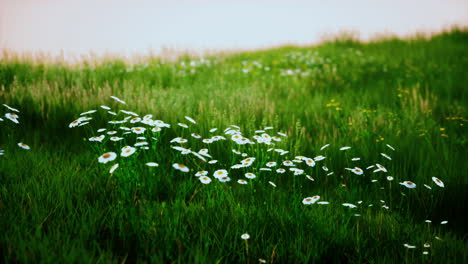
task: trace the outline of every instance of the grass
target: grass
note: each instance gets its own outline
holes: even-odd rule
[[[466,225],[467,147],[467,107],[468,31],[455,29],[428,38],[419,36],[406,39],[391,38],[365,43],[350,39],[341,39],[310,47],[287,47],[233,54],[218,54],[202,59],[183,56],[176,61],[165,61],[155,56],[135,65],[120,59],[90,60],[75,65],[16,57],[5,52],[0,62],[0,101],[20,110],[18,125],[3,117],[10,110],[2,107],[0,146],[5,152],[0,158],[0,253],[4,262],[35,263],[137,263],[256,263],[260,257],[270,263],[467,263]],[[87,141],[101,127],[118,127],[107,123],[111,117],[99,105],[147,114],[172,125],[152,134],[158,141],[150,140],[150,150],[139,150],[128,158],[117,157],[120,167],[109,175],[110,164],[98,164],[98,157],[106,151],[119,153],[122,146],[135,144],[136,136],[127,134],[121,142],[112,144],[105,139],[102,144]],[[237,146],[223,130],[233,124],[238,125],[245,136],[251,138],[256,130],[274,126],[268,133],[285,132],[288,136],[274,146],[290,152],[284,156],[266,150],[272,146],[261,144]],[[280,174],[258,170],[268,161],[292,160],[297,155],[312,157],[323,155],[327,158],[310,167],[299,164],[315,181],[308,180],[304,175]],[[190,155],[183,155],[170,148],[169,140],[177,136],[188,139],[189,143],[180,145],[196,150],[207,146],[218,164],[207,164]],[[69,128],[68,124],[90,108],[98,110],[88,126]],[[234,147],[257,159],[251,167],[238,170],[229,167],[245,158],[232,153]],[[364,168],[375,163],[384,165],[389,173],[374,173],[370,170],[359,176],[343,168]],[[206,145],[191,137],[193,132],[203,136],[222,135],[229,139]],[[227,169],[232,181],[222,184],[211,176],[216,169]],[[317,194],[330,205],[303,205],[302,199]],[[207,169],[212,182],[204,186],[194,175],[196,170]],[[236,183],[249,170],[258,176],[246,185]],[[172,163],[182,163],[192,169],[188,174],[174,170]],[[408,180],[417,183],[416,189],[409,189],[397,183]],[[431,181],[433,176],[443,180],[445,188],[438,187]],[[124,106],[111,99],[112,94],[128,102]],[[17,146],[18,142],[26,142],[32,149],[24,150]],[[150,168],[143,164],[150,161],[158,162],[160,167]],[[183,118],[187,115],[198,121],[193,125]],[[358,205],[355,209],[341,206],[346,202]],[[189,129],[178,127],[177,122],[189,124]],[[240,239],[243,233],[251,234],[249,240]],[[391,161],[381,156],[382,151],[392,157]],[[339,151],[341,146],[351,146],[351,150]],[[404,248],[405,243],[417,246],[413,249]],[[320,147],[328,143],[332,144],[321,152]],[[385,180],[388,175],[394,176],[393,182]],[[422,248],[425,242],[432,244],[430,248]],[[219,128],[215,133],[208,132],[213,127]],[[118,120],[127,116],[119,112]],[[360,161],[350,161],[354,157],[361,157]],[[396,147],[393,152],[386,144]]]

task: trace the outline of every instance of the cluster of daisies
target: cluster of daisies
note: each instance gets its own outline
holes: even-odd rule
[[[234,180],[239,184],[247,184],[257,177],[259,173],[266,174],[282,174],[289,173],[295,176],[301,176],[310,181],[316,180],[306,172],[317,166],[323,170],[327,177],[335,173],[324,164],[319,164],[328,158],[322,154],[314,157],[301,156],[291,156],[289,151],[276,147],[287,137],[286,133],[278,132],[272,134],[273,127],[264,127],[263,129],[254,131],[253,135],[249,137],[242,133],[239,126],[231,125],[224,129],[221,134],[205,136],[192,132],[196,127],[197,122],[189,116],[185,116],[187,123],[177,122],[176,126],[182,128],[183,135],[187,137],[177,137],[167,140],[172,150],[182,155],[192,156],[194,160],[199,160],[199,164],[191,165],[204,170],[193,170],[189,165],[181,163],[173,163],[172,168],[183,173],[193,173],[202,184],[210,184],[215,180],[221,183],[231,182],[234,175],[238,178]],[[134,112],[125,110],[113,111],[109,106],[101,105],[100,107],[110,115],[117,118],[108,122],[113,128],[109,130],[105,128],[97,129],[98,135],[88,138],[92,142],[116,142],[124,140],[128,134],[134,135],[136,139],[133,145],[125,145],[117,151],[102,153],[98,158],[98,162],[105,164],[111,162],[116,162],[118,157],[126,158],[139,152],[150,149],[151,141],[162,141],[158,133],[165,129],[175,127],[161,120],[153,119],[153,115],[149,114],[142,116]],[[223,168],[218,166],[218,162],[209,151],[210,144],[215,144],[219,141],[230,141],[233,155],[239,157],[238,161]],[[370,176],[381,172],[387,181],[393,181],[395,177],[388,175],[388,168],[378,163],[374,163],[364,169],[357,166],[344,168],[343,173],[347,171],[358,176]],[[88,124],[97,110],[91,110],[80,114],[80,117],[69,124],[69,128],[84,126]],[[266,152],[279,157],[272,161],[257,160],[254,153],[247,153],[251,151],[257,151],[256,147],[247,147],[261,145],[265,146]],[[318,202],[320,196],[316,195],[312,197],[305,197],[302,202],[306,205],[316,204],[328,204],[327,200]],[[403,186],[412,189],[416,188],[416,183],[407,180],[399,183]],[[197,150],[187,147],[191,142],[207,146]],[[444,183],[434,176],[432,179],[438,187],[444,187]],[[126,105],[126,101],[114,96],[110,97],[119,104]],[[361,157],[354,157],[350,159],[351,164],[360,164]],[[391,156],[385,153],[379,153],[384,160],[391,161]],[[114,163],[108,172],[113,173],[118,167],[119,163]],[[152,161],[145,164],[151,167],[158,167],[159,163]],[[338,151],[349,151],[352,146],[341,146]],[[342,205],[351,208],[355,208],[358,206],[350,203],[345,203]],[[320,147],[320,151],[330,148],[330,143]],[[211,128],[208,133],[217,133],[218,128]],[[390,145],[385,144],[391,152],[396,150]],[[267,181],[271,186],[278,187],[273,181]],[[431,185],[423,184],[426,188],[431,189]],[[369,179],[374,183],[380,179]],[[385,203],[382,207],[388,209]]]
[[[5,119],[6,119],[16,124],[19,124],[19,117],[17,113],[21,112],[19,110],[5,104],[2,105],[10,111],[10,112],[4,114]],[[21,148],[21,149],[28,150],[30,149],[30,146],[22,142],[18,142],[17,145],[17,146]],[[2,149],[0,149],[0,156],[3,156],[5,153],[6,152]],[[4,119],[0,117],[0,122],[4,122],[5,121]]]

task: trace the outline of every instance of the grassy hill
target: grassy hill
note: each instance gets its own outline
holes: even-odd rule
[[[173,62],[152,56],[137,64],[116,58],[89,60],[76,64],[21,57],[5,52],[0,62],[0,102],[20,111],[0,106],[0,203],[0,254],[6,262],[33,263],[143,262],[210,263],[257,263],[261,258],[270,263],[467,263],[466,226],[467,151],[468,35],[467,30],[455,29],[432,37],[390,38],[364,43],[351,39],[339,39],[310,47],[283,47],[266,50],[212,55],[202,58],[183,56]],[[108,152],[116,152],[116,159],[102,165],[97,158]],[[78,121],[82,126],[69,128],[71,122],[90,110],[97,110],[83,115],[92,119]],[[136,152],[126,158],[121,148],[137,144]],[[213,173],[225,169],[229,182],[219,181]],[[210,183],[204,184],[196,171],[207,171]],[[18,125],[7,118],[6,113],[18,114]],[[317,202],[308,205],[307,197],[321,196]],[[175,164],[184,164],[190,172],[177,170]],[[407,180],[417,185],[409,189],[401,184]],[[162,120],[171,127],[156,126],[156,120]],[[445,186],[440,188],[431,177],[439,178]],[[104,134],[102,142],[88,140]],[[124,100],[125,104],[112,100],[111,95]],[[18,142],[28,144],[29,150],[19,147]],[[146,128],[140,135],[132,127]],[[234,140],[235,135],[254,144]],[[208,156],[199,154],[202,148],[208,149]],[[247,241],[240,237],[245,232],[251,236]],[[149,161],[158,163],[157,167],[146,166]],[[118,163],[119,167],[110,173],[111,166]],[[255,179],[248,178],[245,173],[254,173]],[[276,162],[276,166],[268,167],[267,162]]]

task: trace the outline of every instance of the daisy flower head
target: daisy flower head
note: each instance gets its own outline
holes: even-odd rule
[[[135,153],[136,152],[136,148],[130,146],[126,146],[122,148],[121,152],[121,156],[123,157],[127,157]]]
[[[132,127],[131,130],[133,133],[138,134],[143,134],[145,132],[146,128],[142,127]]]
[[[126,102],[115,96],[110,96],[111,98],[118,102],[122,104],[126,104]]]
[[[229,177],[225,176],[221,177],[220,177],[217,179],[221,182],[229,182],[231,179]]]
[[[363,174],[363,170],[357,167],[356,167],[352,169],[350,169],[350,170],[357,175],[361,175]]]
[[[174,169],[187,173],[185,172],[189,172],[189,168],[186,166],[182,164],[174,163],[173,166]]]
[[[160,165],[158,163],[154,162],[147,162],[146,165],[150,167],[157,167]]]
[[[218,128],[213,128],[208,131],[211,133],[212,133],[216,131],[217,131]]]
[[[270,167],[274,167],[278,164],[275,162],[269,162],[265,164],[267,165],[265,166]]]
[[[384,153],[380,153],[382,156],[389,160],[392,160],[392,158],[386,154]]]
[[[197,177],[206,176],[208,173],[208,171],[199,171],[194,175]]]
[[[105,164],[106,163],[110,161],[112,161],[116,159],[117,155],[116,153],[112,152],[109,152],[105,153],[98,158],[98,162]]]
[[[213,140],[211,139],[203,139],[202,142],[208,144],[213,143]]]
[[[312,181],[316,181],[313,179],[314,178],[309,175],[306,175],[307,178]]]
[[[228,176],[228,174],[227,170],[223,169],[222,169],[215,171],[213,174],[214,177],[219,179],[219,178]]]
[[[250,238],[250,235],[247,233],[243,234],[241,236],[242,239],[246,240]]]
[[[107,110],[111,110],[111,108],[107,106],[103,105],[99,106],[103,109]]]
[[[416,246],[410,245],[405,243],[404,246],[409,249],[413,249],[417,247]]]
[[[352,148],[349,146],[344,146],[346,147],[342,147],[338,150],[342,151],[347,150]]]
[[[27,150],[31,149],[30,148],[28,145],[21,142],[17,144],[19,145],[18,146],[23,149]]]
[[[240,184],[247,184],[248,182],[242,179],[238,179],[240,180],[236,181]]]
[[[211,179],[209,177],[205,176],[202,176],[198,179],[200,179],[201,183],[206,184],[207,184],[211,183]]]
[[[132,118],[130,119],[130,123],[137,123],[141,121],[141,118],[137,117]]]
[[[276,184],[270,181],[268,183],[274,187],[277,187]]]
[[[416,184],[410,181],[403,181],[405,182],[401,182],[400,184],[406,187],[411,189],[416,188]]]
[[[439,179],[435,177],[432,177],[432,180],[440,187],[444,188],[444,183]]]
[[[5,104],[3,104],[3,106],[12,111],[17,112],[21,112],[19,110],[9,106]]]
[[[8,119],[13,122],[17,124],[19,124],[18,117],[19,119],[18,115],[17,115],[13,113],[7,113],[6,112],[5,117]],[[79,124],[79,121],[78,122]]]
[[[306,164],[311,167],[314,167],[315,165],[315,161],[312,159],[309,158],[305,159]]]
[[[390,146],[392,145],[386,144],[387,147],[394,151],[395,151],[394,147]]]
[[[189,116],[185,116],[185,119],[194,124],[196,124],[196,121],[190,117]]]
[[[294,163],[292,161],[286,160],[287,161],[283,161],[283,165],[286,166],[294,166]]]
[[[246,172],[245,177],[249,179],[253,179],[256,178],[256,175],[252,173],[247,173]]]
[[[119,164],[118,163],[114,164],[110,169],[109,172],[110,174],[114,173],[114,172],[119,166]]]
[[[281,173],[281,174],[286,172],[286,170],[282,168],[280,168],[276,170],[277,173]]]
[[[285,137],[287,137],[287,134],[281,132],[277,132],[278,135]]]
[[[361,159],[358,157],[350,159],[353,161],[359,161]]]
[[[210,164],[214,164],[218,162],[218,160],[211,160],[207,162]]]
[[[341,204],[346,207],[353,208],[357,208],[357,206],[353,204],[347,203],[346,203]]]
[[[432,188],[426,184],[422,184],[425,185],[423,186],[430,190],[432,190]]]
[[[189,126],[184,123],[178,123],[179,126],[185,128],[189,128],[187,127]]]
[[[312,197],[307,197],[302,200],[302,203],[306,205],[313,204],[319,200],[320,198],[321,197],[317,195]]]
[[[323,146],[319,149],[322,150],[330,146],[330,144],[327,144]]]
[[[394,178],[391,176],[387,176],[387,179],[388,181],[392,181]]]
[[[202,137],[200,135],[195,133],[191,133],[191,136],[197,139],[200,139]]]
[[[316,157],[314,157],[314,161],[320,161],[325,159],[327,157],[320,155]]]

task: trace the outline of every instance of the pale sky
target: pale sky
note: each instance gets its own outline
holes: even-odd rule
[[[78,54],[93,51],[97,53],[111,52],[116,53],[146,53],[151,49],[158,53],[163,46],[178,49],[220,49],[261,48],[288,43],[299,44],[310,44],[318,41],[323,34],[336,33],[343,30],[358,30],[364,39],[376,33],[389,32],[405,35],[419,30],[430,31],[437,31],[455,24],[468,26],[468,0],[282,0],[239,0],[235,1],[219,0],[136,0],[0,0],[0,49],[5,48],[20,52],[27,51],[63,52]]]

